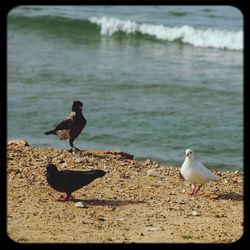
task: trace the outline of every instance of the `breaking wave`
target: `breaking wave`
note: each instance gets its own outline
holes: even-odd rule
[[[128,20],[121,20],[116,18],[103,16],[102,18],[92,17],[88,19],[91,23],[97,24],[100,28],[101,35],[105,35],[110,36],[117,32],[123,32],[126,34],[132,34],[139,33],[143,35],[148,35],[160,40],[163,40],[171,42],[177,40],[187,44],[190,44],[196,47],[208,47],[220,49],[236,50],[243,51],[243,31],[234,31],[215,29],[210,28],[206,29],[198,29],[188,25],[177,27],[170,27],[163,25],[150,24],[140,23]]]

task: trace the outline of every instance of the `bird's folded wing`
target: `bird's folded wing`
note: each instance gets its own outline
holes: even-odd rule
[[[196,162],[196,166],[195,170],[196,174],[203,178],[208,180],[212,180],[216,178],[202,163],[198,162]]]
[[[59,130],[70,129],[73,122],[73,119],[67,119],[63,121],[56,126],[56,130]]]
[[[70,181],[71,184],[70,184],[74,190],[78,189],[90,183],[95,179],[97,178],[94,174],[90,175],[86,173],[83,171],[78,171],[64,170],[62,174],[63,174],[63,178],[67,179],[68,183]]]

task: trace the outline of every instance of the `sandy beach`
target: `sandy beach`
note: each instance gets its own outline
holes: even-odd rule
[[[243,173],[238,171],[232,172],[222,172],[211,170],[214,174],[220,177],[221,181],[209,183],[202,188],[200,194],[193,197],[188,194],[191,189],[190,185],[180,177],[180,166],[171,166],[160,164],[149,159],[144,161],[133,160],[133,156],[124,152],[95,150],[84,150],[72,153],[59,149],[33,147],[23,140],[8,141],[7,156],[7,229],[9,237],[16,242],[25,243],[125,243],[229,243],[234,242],[241,238],[244,230],[243,209]],[[83,207],[76,207],[74,201],[64,202],[55,201],[62,194],[54,190],[48,185],[44,173],[49,158],[61,170],[65,169],[80,170],[101,169],[107,172],[105,176],[97,179],[90,184],[76,191],[73,195],[78,202],[82,202]]]

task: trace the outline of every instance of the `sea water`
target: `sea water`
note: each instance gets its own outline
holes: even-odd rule
[[[84,103],[83,110],[87,125],[82,133],[74,142],[75,146],[82,149],[120,150],[133,154],[136,160],[150,159],[180,167],[184,159],[184,153],[187,148],[192,148],[197,159],[209,167],[221,170],[243,170],[243,16],[239,10],[230,6],[166,6],[20,6],[11,10],[8,15],[7,38],[7,125],[8,139],[25,138],[32,146],[70,149],[68,141],[60,141],[55,135],[45,136],[44,132],[51,129],[69,115],[73,100],[80,100]]]

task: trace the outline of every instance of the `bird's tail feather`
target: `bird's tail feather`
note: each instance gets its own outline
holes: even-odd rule
[[[52,134],[56,134],[56,131],[55,130],[51,130],[44,133],[44,134],[48,135]]]
[[[103,170],[95,169],[93,170],[91,170],[83,172],[85,176],[86,175],[93,176],[95,178],[101,177],[105,175],[107,173]]]

